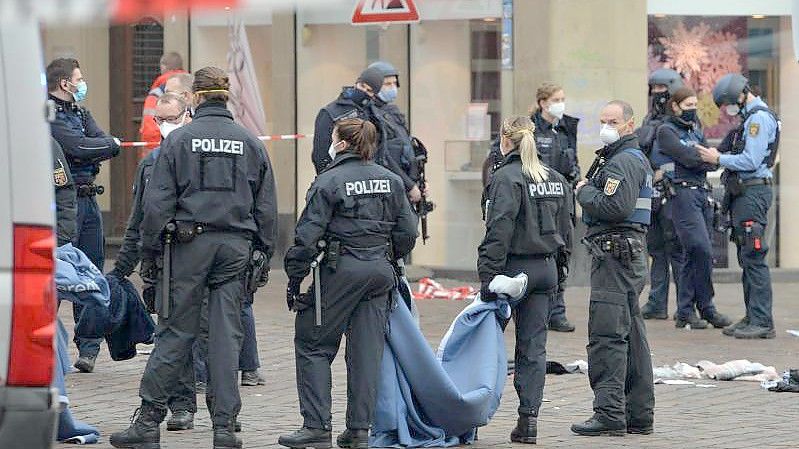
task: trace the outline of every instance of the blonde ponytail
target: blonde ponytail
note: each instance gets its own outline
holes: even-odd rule
[[[548,169],[540,162],[534,137],[534,126],[529,117],[522,116],[507,119],[503,122],[502,129],[502,134],[513,143],[514,147],[519,149],[522,163],[522,172],[530,177],[536,182],[545,182],[548,178]]]

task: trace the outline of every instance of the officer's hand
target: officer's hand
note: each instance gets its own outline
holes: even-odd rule
[[[587,179],[583,179],[576,184],[575,188],[575,192],[579,191],[579,189],[586,185],[588,181]]]
[[[411,203],[417,203],[422,200],[422,195],[420,190],[417,185],[415,185],[408,191],[408,195]]]
[[[105,274],[105,277],[114,277],[120,280],[125,278],[128,277],[121,272],[121,271],[116,268],[115,268]]]
[[[150,258],[142,259],[139,272],[140,276],[144,283],[149,284],[157,284],[157,274],[158,268],[155,259]]]
[[[150,314],[154,314],[157,313],[155,303],[156,291],[156,287],[152,284],[148,284],[142,291],[142,300],[145,306],[146,311]]]
[[[498,295],[489,289],[489,282],[482,282],[480,292],[480,297],[481,301],[486,302],[496,301],[498,299]]]
[[[287,287],[287,297],[286,295],[288,309],[291,311],[295,311],[295,307],[300,295],[300,289],[302,278],[294,277],[290,277]]]
[[[710,147],[712,148],[708,148],[698,145],[696,147],[702,160],[707,163],[714,164],[719,164],[720,154],[716,148]]]
[[[259,288],[264,286],[268,284],[269,278],[269,269],[265,268],[261,273],[261,274],[259,278],[256,283],[256,286]]]

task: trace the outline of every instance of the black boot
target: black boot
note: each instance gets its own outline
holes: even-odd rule
[[[574,424],[571,427],[572,432],[584,436],[624,436],[627,432],[626,426],[623,422],[621,425],[607,425],[595,416],[582,423]]]
[[[238,449],[242,448],[242,440],[236,436],[233,421],[229,425],[220,427],[214,426],[213,445],[213,449]]]
[[[173,412],[171,416],[167,421],[167,431],[176,431],[189,430],[194,428],[194,413],[186,410],[179,410]]]
[[[280,445],[295,449],[303,449],[307,448],[320,449],[328,449],[332,447],[332,436],[329,430],[304,427],[290,434],[280,436],[278,442]]]
[[[524,414],[520,414],[515,428],[511,433],[510,437],[512,442],[528,444],[536,444],[537,430],[537,420],[536,416]]]
[[[364,449],[368,448],[369,431],[364,429],[348,429],[337,437],[337,445],[341,448]]]
[[[127,429],[123,431],[115,433],[110,436],[110,444],[116,448],[139,449],[160,449],[160,431],[159,426],[166,414],[166,410],[160,410],[150,405],[142,404],[142,406],[135,411],[131,419],[131,426]]]

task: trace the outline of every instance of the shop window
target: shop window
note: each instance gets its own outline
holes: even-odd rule
[[[471,93],[472,101],[476,103],[487,103],[490,120],[490,129],[494,135],[499,128],[501,119],[501,75],[501,21],[481,19],[481,20],[470,20],[471,38]]]

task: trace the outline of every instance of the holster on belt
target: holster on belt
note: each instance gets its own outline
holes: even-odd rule
[[[644,248],[643,242],[638,238],[622,234],[605,234],[588,239],[586,243],[591,253],[598,257],[602,257],[607,254],[611,255],[618,260],[626,268],[631,268],[636,255],[642,252]]]
[[[177,243],[186,243],[190,242],[198,235],[204,233],[204,226],[198,223],[185,221],[175,221],[176,228],[175,233],[175,239]]]

